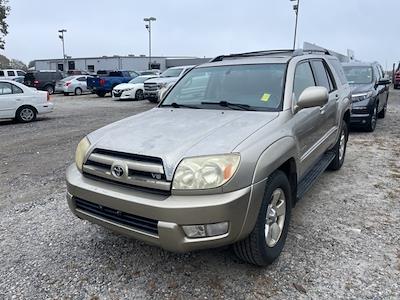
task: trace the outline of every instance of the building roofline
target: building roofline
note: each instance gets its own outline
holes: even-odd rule
[[[88,57],[73,57],[65,59],[67,60],[74,60],[103,59],[124,58],[133,58],[142,59],[146,58],[146,59],[150,58],[148,56],[130,55],[121,56],[117,55],[119,56],[108,56]],[[161,59],[203,59],[203,57],[185,56],[152,56],[152,59]],[[48,62],[49,61],[63,61],[63,58],[52,58],[48,59],[36,59],[31,61],[33,62],[37,62],[44,61]]]

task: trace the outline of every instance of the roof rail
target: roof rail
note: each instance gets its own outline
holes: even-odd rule
[[[224,60],[226,58],[238,58],[245,57],[264,56],[281,54],[287,56],[297,56],[315,53],[319,53],[328,55],[332,55],[331,54],[327,49],[295,49],[297,50],[289,49],[282,49],[280,50],[266,50],[250,52],[240,53],[225,55],[221,55],[214,58],[209,61],[210,62],[216,62]]]
[[[214,58],[210,60],[210,62],[214,62],[221,61],[225,58],[234,58],[247,57],[260,56],[264,56],[280,54],[284,54],[292,56],[294,50],[290,49],[282,49],[280,50],[265,50],[250,52],[240,53],[225,55],[221,55]]]

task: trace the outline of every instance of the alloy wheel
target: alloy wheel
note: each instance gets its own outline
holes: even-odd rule
[[[282,234],[284,228],[286,213],[286,198],[284,192],[281,188],[277,188],[272,194],[271,201],[267,209],[266,221],[265,226],[265,237],[267,246],[272,248],[277,244]]]

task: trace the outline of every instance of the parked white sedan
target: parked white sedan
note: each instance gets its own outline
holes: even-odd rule
[[[114,100],[120,100],[118,99],[125,100],[131,99],[138,100],[143,100],[144,98],[144,82],[149,79],[154,78],[160,76],[154,75],[143,75],[137,77],[133,79],[127,83],[123,83],[116,86],[114,88],[112,92],[112,96]]]
[[[66,96],[72,93],[75,95],[82,95],[82,93],[88,92],[87,85],[87,78],[92,76],[82,75],[73,75],[75,76],[70,76],[65,78],[58,81],[57,82],[55,88],[56,92],[61,92],[65,94]]]
[[[0,119],[15,119],[20,122],[30,122],[35,120],[37,115],[52,112],[55,105],[50,101],[50,97],[48,93],[44,91],[39,91],[33,88],[28,87],[18,82],[7,80],[0,80]]]

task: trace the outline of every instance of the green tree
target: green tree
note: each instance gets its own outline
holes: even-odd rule
[[[6,19],[10,12],[10,8],[8,4],[8,0],[0,0],[0,49],[4,49],[5,45],[5,37],[8,33],[8,24],[6,23]]]

